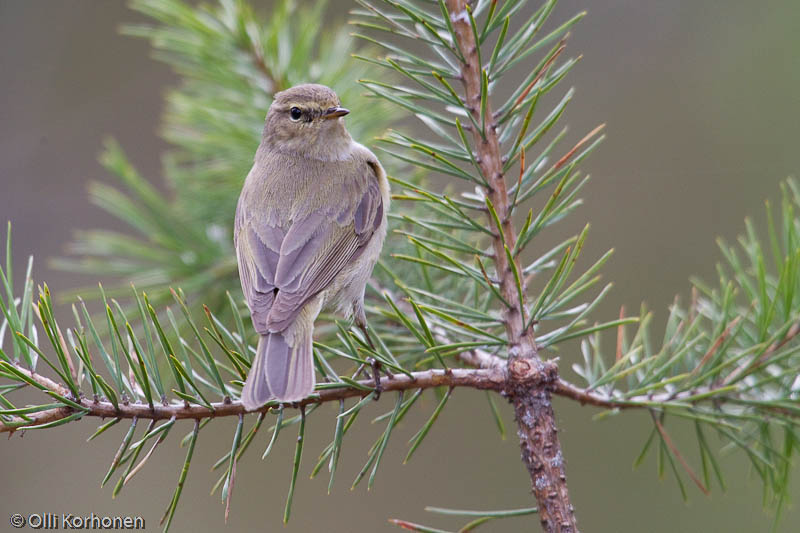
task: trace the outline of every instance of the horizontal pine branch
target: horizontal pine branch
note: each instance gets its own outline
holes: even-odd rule
[[[510,381],[505,367],[435,369],[383,377],[379,380],[382,392],[421,390],[438,387],[457,387],[500,392],[505,394],[520,383],[536,389],[547,389],[555,395],[587,405],[607,409],[641,409],[658,410],[736,399],[737,391],[729,391],[722,385],[672,393],[645,394],[623,399],[608,396],[597,391],[577,386],[559,377],[555,362],[545,362],[541,367],[528,365]],[[255,411],[247,411],[238,400],[211,402],[212,410],[202,405],[172,404],[120,403],[117,408],[111,402],[84,398],[72,400],[84,410],[71,407],[57,407],[28,415],[26,420],[16,417],[0,422],[0,433],[24,430],[31,426],[53,425],[80,412],[86,417],[153,420],[186,419],[198,420],[239,416],[246,413],[266,412],[274,408],[286,408],[299,409],[307,406],[358,397],[366,397],[375,385],[374,380],[360,380],[357,387],[351,386],[324,389],[300,401],[287,404],[270,403]],[[41,374],[17,366],[16,370],[48,390],[67,398],[71,393],[66,387]],[[794,418],[800,417],[800,412],[774,407],[774,412]],[[799,326],[787,342],[800,332]],[[478,353],[477,357],[486,357],[491,354]],[[465,352],[467,358],[475,356]]]
[[[288,404],[269,403],[256,411],[247,411],[240,401],[227,401],[210,403],[212,410],[200,405],[172,404],[120,403],[117,408],[111,402],[84,398],[73,400],[84,409],[82,416],[127,419],[137,418],[147,420],[191,419],[196,420],[237,416],[247,413],[265,412],[272,408],[282,407],[299,409],[311,405],[357,397],[364,397],[375,384],[373,380],[357,381],[359,387],[347,386],[322,390],[300,401]],[[437,387],[464,387],[486,390],[502,391],[506,383],[506,375],[501,368],[481,369],[454,368],[446,371],[434,369],[412,373],[408,376],[403,374],[380,378],[382,392],[421,390]],[[26,429],[28,427],[54,423],[68,418],[81,410],[71,407],[59,407],[28,415],[29,421],[16,417],[9,421],[0,421],[0,433]],[[70,393],[67,388],[42,375],[18,367],[17,370],[49,390],[68,398]],[[545,372],[530,375],[531,382],[542,383],[550,378]],[[18,425],[27,422],[23,427]]]

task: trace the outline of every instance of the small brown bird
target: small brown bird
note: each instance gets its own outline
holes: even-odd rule
[[[242,402],[248,410],[256,409],[271,399],[287,402],[301,400],[313,391],[315,382],[312,346],[314,321],[324,307],[334,306],[362,327],[367,324],[363,304],[365,287],[380,253],[386,233],[389,187],[385,172],[373,152],[353,140],[345,128],[342,117],[348,114],[333,90],[323,85],[305,84],[277,93],[267,115],[261,141],[239,199],[235,219],[234,238],[242,288],[250,310],[254,327],[260,336],[256,353],[242,393]]]

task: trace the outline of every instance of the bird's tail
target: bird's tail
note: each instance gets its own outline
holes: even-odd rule
[[[296,327],[290,337],[284,332],[269,333],[260,337],[255,357],[242,392],[242,402],[246,409],[251,410],[260,407],[273,398],[281,402],[291,402],[301,400],[312,393],[315,385],[312,348],[313,327]]]

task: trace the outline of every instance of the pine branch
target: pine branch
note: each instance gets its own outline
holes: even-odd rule
[[[247,413],[264,413],[272,409],[289,408],[301,409],[308,406],[357,397],[364,398],[376,383],[373,379],[355,381],[355,386],[344,385],[336,388],[326,388],[301,401],[283,405],[274,402],[268,404],[256,411],[247,411],[239,401],[213,402],[207,407],[199,405],[173,404],[151,406],[145,403],[123,403],[116,406],[107,401],[84,399],[72,399],[79,407],[62,407],[50,409],[31,414],[25,419],[14,416],[7,420],[0,420],[0,433],[7,432],[23,431],[32,426],[51,424],[68,419],[78,412],[84,417],[151,420],[155,421],[192,419],[197,420],[237,416]],[[476,389],[501,391],[506,385],[506,377],[502,369],[471,369],[429,370],[381,378],[380,382],[383,392],[414,390],[422,390],[439,387],[464,387]],[[70,391],[45,377],[20,367],[14,368],[46,388],[68,398]],[[530,374],[527,379],[533,383],[551,379],[544,373]]]
[[[500,368],[431,370],[380,378],[382,391],[419,390],[444,386],[500,391],[510,394],[520,379],[528,387],[546,388],[554,394],[577,401],[582,404],[609,409],[646,409],[698,404],[702,401],[719,401],[715,396],[718,391],[730,392],[727,387],[701,388],[676,394],[641,395],[622,400],[611,398],[585,388],[581,388],[553,375],[556,368],[552,363],[543,363],[540,371],[532,371],[528,368],[516,370],[517,375],[511,378]],[[208,407],[179,404],[149,406],[145,403],[128,403],[115,406],[111,402],[82,399],[73,401],[86,410],[83,416],[107,418],[135,418],[153,420],[219,418],[229,416],[237,416],[246,412],[240,402],[232,401],[210,403]],[[295,408],[354,397],[364,397],[367,390],[372,390],[374,379],[356,381],[357,387],[347,386],[322,390],[307,399],[290,404],[268,404],[257,412],[265,412],[274,408]],[[29,425],[53,422],[64,419],[78,411],[74,408],[63,407],[41,411],[30,416]],[[69,390],[43,375],[15,365],[15,369],[46,389],[65,397],[71,396]],[[25,429],[22,419],[15,418],[1,422],[0,432],[11,432]],[[786,409],[774,408],[775,412],[791,417],[800,417],[800,413]]]
[[[508,252],[517,248],[517,235],[511,217],[513,199],[507,191],[496,125],[493,121],[493,106],[484,81],[487,74],[482,66],[473,16],[465,0],[447,0],[447,15],[452,23],[457,45],[464,55],[460,67],[467,105],[475,124],[481,122],[481,129],[472,132],[482,173],[487,179],[486,202],[491,213],[488,222],[494,225],[495,234],[492,238],[495,268],[499,278],[500,291],[508,305],[502,310],[509,347],[508,367],[512,385],[510,393],[518,426],[523,460],[531,476],[532,488],[538,503],[540,521],[545,531],[577,532],[577,524],[568,492],[563,457],[558,439],[555,418],[546,381],[544,387],[531,387],[530,375],[540,373],[545,368],[539,356],[532,330],[527,327],[525,312],[526,301],[525,286],[520,284],[518,272],[523,269]],[[524,99],[537,78],[519,99]]]
[[[551,362],[543,362],[540,371],[519,370],[512,379],[501,366],[471,369],[429,370],[380,378],[382,391],[421,390],[437,387],[461,387],[495,391],[510,395],[520,378],[527,387],[545,388],[553,394],[576,401],[581,404],[608,409],[646,409],[694,406],[702,403],[715,404],[736,397],[736,392],[722,386],[709,388],[702,387],[689,391],[634,396],[623,400],[607,396],[587,388],[582,388],[555,376],[556,366]],[[145,403],[128,403],[115,406],[110,402],[86,399],[72,400],[83,409],[61,407],[40,411],[29,416],[29,421],[18,418],[0,421],[0,433],[27,429],[24,425],[36,425],[64,420],[77,412],[83,412],[83,416],[106,418],[134,418],[150,420],[188,419],[199,420],[241,415],[247,412],[238,400],[209,403],[209,407],[181,404],[155,405],[151,406]],[[374,387],[374,379],[356,381],[357,386],[346,386],[324,389],[301,401],[288,404],[269,403],[254,413],[280,408],[297,408],[355,397],[365,397],[367,391]],[[48,390],[67,398],[71,395],[67,388],[40,374],[14,364],[14,369]],[[800,418],[800,411],[766,406],[777,414],[793,418]]]

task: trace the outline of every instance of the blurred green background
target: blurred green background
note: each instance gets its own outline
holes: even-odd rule
[[[609,137],[583,167],[595,177],[583,192],[586,204],[559,232],[576,231],[588,220],[593,226],[584,257],[596,257],[611,246],[617,250],[604,275],[617,285],[597,315],[611,317],[623,303],[631,313],[645,300],[662,321],[675,294],[686,297],[689,275],[713,280],[717,235],[732,241],[742,230],[746,214],[763,221],[763,200],[778,198],[778,181],[800,170],[800,4],[792,1],[560,1],[553,18],[560,21],[585,8],[590,15],[576,27],[567,50],[585,57],[564,82],[578,90],[566,116],[573,140],[603,121]],[[115,135],[142,173],[160,185],[160,153],[166,147],[156,134],[165,88],[178,81],[165,66],[149,59],[147,42],[117,35],[119,24],[144,20],[117,1],[0,1],[0,219],[13,221],[18,272],[28,254],[37,256],[36,280],[46,280],[56,293],[91,280],[47,269],[46,258],[59,254],[75,228],[122,227],[86,202],[86,182],[104,176],[96,160],[104,135]],[[284,432],[269,462],[259,460],[268,436],[263,430],[239,467],[228,528],[218,496],[207,495],[218,475],[207,468],[229,448],[235,421],[216,421],[199,441],[173,531],[392,531],[385,519],[392,516],[455,530],[457,523],[423,512],[424,505],[489,509],[531,506],[533,502],[513,430],[506,441],[500,441],[481,393],[459,390],[410,464],[401,466],[405,443],[434,406],[430,402],[404,421],[389,447],[373,491],[347,489],[380,429],[361,420],[348,435],[333,495],[326,496],[327,481],[306,479],[312,462],[333,434],[333,410],[327,408],[310,422],[290,525],[280,524],[294,448],[294,427]],[[740,455],[726,456],[728,491],[705,496],[689,484],[690,504],[684,504],[673,478],[658,481],[652,456],[638,471],[630,467],[651,426],[644,412],[591,422],[595,409],[555,400],[573,500],[583,531],[626,532],[767,531],[771,517],[762,511],[761,484]],[[0,444],[0,524],[13,512],[142,515],[153,532],[172,494],[184,454],[176,431],[116,501],[98,485],[125,431],[121,424],[88,446],[83,443],[96,426],[87,419],[55,430],[29,433]],[[522,519],[488,524],[486,531],[538,530],[538,521]],[[800,514],[790,506],[779,531],[800,530]],[[334,21],[343,22],[352,3],[335,0],[330,9]],[[691,438],[675,428],[672,435],[694,461]],[[571,380],[569,365],[578,354],[562,352],[562,375]],[[383,401],[370,409],[377,415],[389,407]],[[514,428],[510,408],[502,406],[509,427]],[[268,13],[269,3],[253,2]]]

